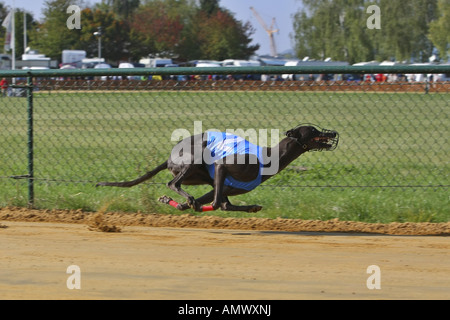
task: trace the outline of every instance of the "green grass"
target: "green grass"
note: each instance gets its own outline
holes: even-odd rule
[[[176,141],[171,141],[171,134],[176,129],[185,129],[194,134],[194,121],[202,121],[204,129],[270,129],[278,129],[280,133],[276,140],[281,139],[284,131],[301,123],[311,122],[340,133],[341,140],[338,149],[333,152],[314,152],[303,155],[281,173],[250,193],[232,198],[235,204],[260,204],[265,208],[253,216],[274,218],[278,217],[325,220],[334,218],[366,222],[419,221],[441,222],[450,220],[448,190],[450,169],[448,155],[450,94],[294,92],[145,92],[123,93],[117,92],[67,93],[34,93],[35,206],[39,208],[66,208],[93,211],[106,207],[109,211],[181,213],[156,201],[164,193],[182,202],[180,197],[166,188],[165,183],[171,179],[169,172],[162,172],[149,183],[129,189],[96,188],[92,185],[99,181],[128,180],[142,174],[165,160]],[[2,154],[0,172],[0,206],[12,205],[25,206],[27,202],[27,180],[14,180],[7,177],[27,174],[27,125],[26,100],[22,98],[0,98],[0,117]],[[205,186],[186,188],[196,197],[210,190]],[[211,214],[226,216],[251,216],[246,213],[217,212]]]

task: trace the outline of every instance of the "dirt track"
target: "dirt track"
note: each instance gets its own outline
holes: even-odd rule
[[[0,215],[0,299],[317,299],[450,299],[450,265],[449,244],[450,223],[434,224],[370,224],[346,222],[335,220],[322,222],[279,219],[233,219],[229,218],[132,214],[91,214],[78,211],[44,211],[15,208],[2,208]],[[72,264],[80,267],[81,289],[68,290],[66,283],[69,276],[65,270]],[[367,268],[372,265],[379,265],[381,289],[368,290],[366,283],[368,278]]]

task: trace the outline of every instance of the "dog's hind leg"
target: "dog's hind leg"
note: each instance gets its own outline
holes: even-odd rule
[[[192,208],[197,211],[200,211],[200,204],[198,204],[193,196],[189,194],[184,190],[181,187],[182,182],[187,178],[193,173],[197,172],[197,168],[193,165],[190,165],[183,167],[181,171],[177,173],[173,180],[168,183],[167,182],[167,187],[179,194],[187,199],[187,204]]]
[[[212,202],[212,201],[214,197],[214,191],[211,191],[206,194],[196,199],[195,200],[195,201],[197,205],[197,209],[199,209],[195,211],[203,212],[208,211],[213,211],[213,210],[212,206],[202,206],[204,205]],[[163,203],[168,204],[179,210],[183,211],[191,208],[191,207],[188,202],[182,203],[178,203],[171,198],[167,196],[163,196],[158,199],[158,200]]]

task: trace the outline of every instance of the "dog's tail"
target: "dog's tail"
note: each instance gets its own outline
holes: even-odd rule
[[[148,172],[144,175],[136,179],[131,181],[119,182],[101,182],[96,184],[96,187],[101,186],[105,186],[126,187],[131,187],[150,179],[161,171],[165,169],[167,169],[168,164],[167,161],[166,161],[153,170]]]

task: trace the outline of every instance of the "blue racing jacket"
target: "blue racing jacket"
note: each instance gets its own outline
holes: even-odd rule
[[[258,176],[254,180],[247,182],[239,181],[230,176],[227,176],[224,184],[231,187],[249,191],[255,189],[262,181],[262,166],[263,168],[262,148],[238,136],[229,133],[208,131],[207,134],[207,144],[204,156],[207,169],[211,178],[214,179],[215,169],[214,162],[228,156],[236,154],[249,154],[256,155],[259,161],[260,168]]]

